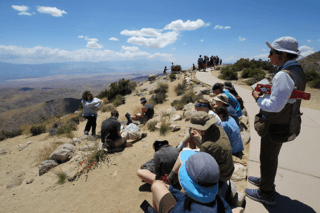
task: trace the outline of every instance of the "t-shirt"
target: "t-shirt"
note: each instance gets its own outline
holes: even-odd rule
[[[222,129],[223,128],[222,123],[220,118],[216,113],[211,110],[207,113],[210,115],[213,115],[219,120],[215,123],[218,127],[219,125]]]
[[[198,58],[198,64],[199,64],[203,62],[203,58]]]
[[[166,174],[168,174],[169,175],[175,163],[177,158],[178,158],[179,152],[177,148],[168,146],[163,146],[156,152],[155,152],[153,160],[154,164],[154,173],[158,176],[163,176]]]
[[[116,140],[118,137],[119,139],[118,132],[120,132],[121,124],[117,119],[116,117],[111,116],[111,117],[102,122],[101,131],[101,138],[102,142],[105,142],[105,139]]]
[[[144,106],[147,110],[144,115],[144,117],[148,120],[152,118],[153,118],[154,112],[154,106],[152,104],[146,103]]]
[[[236,122],[233,118],[229,116],[226,120],[227,121],[222,121],[223,128],[226,133],[228,136],[231,144],[232,152],[232,153],[236,153],[240,152],[244,150],[244,148],[240,133],[240,129]]]
[[[204,213],[209,212],[216,213],[220,212],[217,210],[221,208],[227,213],[232,213],[232,211],[230,207],[226,201],[222,198],[217,195],[215,201],[214,201],[209,204],[201,204],[197,202],[192,202],[190,209],[190,211],[184,210],[184,205],[185,199],[189,196],[176,189],[171,185],[169,188],[170,193],[173,195],[177,202],[173,208],[171,212],[172,213],[192,213],[190,212],[199,213]],[[218,202],[218,199],[220,199],[220,202]],[[218,205],[223,205],[223,207],[222,207]]]
[[[227,91],[223,91],[223,94],[227,95],[229,100],[228,103],[233,107],[236,112],[238,117],[242,116],[242,113],[240,105],[236,98],[228,92]]]
[[[238,126],[239,126],[239,119],[237,114],[233,107],[230,105],[227,107],[226,108],[228,112],[230,117],[231,116],[235,120]]]

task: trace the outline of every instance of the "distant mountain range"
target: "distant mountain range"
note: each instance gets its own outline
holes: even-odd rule
[[[313,70],[319,73],[320,75],[320,51],[318,51],[299,60],[298,61],[302,67],[304,71],[311,71]]]

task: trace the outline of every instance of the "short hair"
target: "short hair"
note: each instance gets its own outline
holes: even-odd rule
[[[82,99],[88,101],[87,95],[88,96],[89,95],[91,95],[90,99],[89,100],[93,100],[94,97],[90,91],[86,90],[87,91],[84,91],[82,95]]]
[[[298,58],[299,56],[299,55],[286,52],[285,51],[286,55],[286,60],[293,60]],[[283,56],[282,56],[284,52],[283,51],[279,51],[274,49],[272,49],[272,52],[278,55],[279,55],[279,59],[282,60],[283,58]]]
[[[147,102],[146,98],[144,97],[143,96],[140,100],[141,104],[143,102]]]
[[[220,106],[215,109],[217,110],[215,110],[218,115],[221,114],[223,118],[224,121],[227,117],[228,119],[229,113],[226,108],[227,107],[221,106]]]
[[[116,110],[114,110],[111,112],[111,116],[115,117],[119,117],[119,112]]]

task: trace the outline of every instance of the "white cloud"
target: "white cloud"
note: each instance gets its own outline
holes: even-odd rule
[[[87,43],[86,47],[91,48],[99,48],[99,49],[103,47],[103,46],[97,43],[98,41],[98,39],[94,38],[90,38],[87,36],[86,36],[81,35],[77,37],[80,38],[84,38],[87,42]]]
[[[126,52],[120,52],[109,50],[85,49],[81,49],[73,51],[63,50],[57,48],[53,49],[48,47],[44,47],[38,46],[32,48],[28,48],[15,46],[10,46],[0,45],[0,61],[10,63],[36,64],[47,63],[77,62],[86,61],[92,62],[111,61],[135,60],[144,59],[155,59],[159,60],[172,61],[172,54],[160,53],[151,54],[149,53],[140,51],[136,52],[124,51]]]
[[[109,40],[114,41],[118,41],[120,40],[114,37],[110,37],[112,38],[109,38]]]
[[[156,38],[147,38],[140,36],[137,37],[135,36],[128,39],[127,42],[130,43],[136,44],[142,46],[146,46],[151,49],[162,48],[176,41],[179,34],[179,33],[175,31],[171,31],[163,34],[158,35]]]
[[[26,12],[21,12],[17,14],[20,15],[27,15],[31,16],[33,14]]]
[[[133,52],[138,52],[139,50],[139,48],[135,46],[130,47],[128,46],[122,46],[122,50]]]
[[[205,25],[204,21],[200,19],[199,19],[195,21],[186,20],[188,21],[184,22],[181,20],[172,21],[171,23],[165,26],[164,30],[195,30]],[[210,26],[210,23],[209,24]]]
[[[79,36],[77,37],[79,38],[83,38],[85,36],[81,35]]]
[[[200,41],[203,42],[205,40],[201,39]]]
[[[262,59],[267,60],[269,55],[269,53],[266,53],[262,54],[256,55],[252,58],[258,59]]]
[[[232,27],[230,26],[225,26],[217,25],[213,28],[216,29],[229,29]]]
[[[207,27],[211,25],[211,23],[209,22],[205,24],[205,27]]]
[[[162,34],[159,30],[152,28],[143,28],[140,30],[133,30],[135,31],[124,30],[119,33],[122,35],[132,36],[145,37],[143,36],[150,37],[158,37],[162,35]]]
[[[20,5],[12,5],[12,8],[18,11],[23,12],[27,11],[29,8],[27,6],[23,5],[19,6]]]
[[[38,12],[42,13],[46,13],[51,15],[55,17],[60,17],[64,14],[67,14],[67,12],[63,10],[57,9],[56,7],[52,7],[38,6],[37,9]]]
[[[174,50],[176,50],[176,48],[171,48]]]
[[[301,53],[300,52],[300,56],[305,57],[311,54],[316,53],[312,50],[315,48],[306,46],[301,46],[299,49]]]
[[[239,41],[245,41],[246,39],[247,38],[243,38],[239,36]]]
[[[261,49],[262,52],[266,52],[267,50],[263,48],[264,49]]]
[[[307,39],[307,42],[311,42],[310,38],[308,41]]]

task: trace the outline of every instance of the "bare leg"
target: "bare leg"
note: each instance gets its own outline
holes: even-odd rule
[[[155,179],[156,177],[156,175],[148,170],[144,169],[139,169],[137,172],[138,178],[139,176],[142,180],[151,185]]]
[[[164,195],[165,195],[170,192],[167,187],[165,183],[161,181],[157,181],[153,183],[151,187],[151,190],[153,194],[153,207],[158,213],[159,207],[160,202]]]

